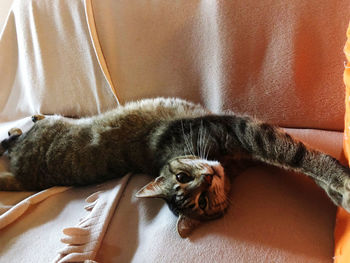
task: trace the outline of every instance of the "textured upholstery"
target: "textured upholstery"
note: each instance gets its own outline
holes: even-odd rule
[[[344,56],[343,49],[349,12],[349,1],[328,1],[308,0],[284,1],[280,0],[258,1],[253,0],[237,1],[151,1],[124,0],[120,1],[106,0],[92,2],[99,39],[112,78],[122,102],[137,98],[159,96],[179,96],[196,101],[202,102],[212,110],[229,109],[240,112],[244,112],[280,125],[290,127],[319,128],[339,131],[343,129],[344,103],[344,86],[342,80]]]

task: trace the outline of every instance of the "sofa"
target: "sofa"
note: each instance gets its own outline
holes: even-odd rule
[[[95,115],[129,101],[153,97],[179,97],[200,103],[213,112],[231,111],[252,116],[279,126],[311,147],[327,152],[345,164],[343,144],[345,90],[342,78],[345,58],[343,51],[349,19],[349,1],[283,1],[279,0],[259,1],[210,1],[60,0],[14,0],[0,38],[0,139],[6,138],[8,129],[15,126],[27,130],[31,125],[30,116],[38,113],[47,115],[58,114],[73,118]],[[128,175],[102,185],[79,188],[54,188],[42,193],[24,192],[0,192],[0,262],[160,262],[330,262],[341,259],[334,256],[334,237],[337,209],[322,190],[308,177],[262,164],[246,169],[235,179],[230,196],[232,204],[223,218],[205,223],[186,239],[179,238],[175,228],[176,218],[161,200],[140,200],[133,195],[151,179],[146,175]],[[8,170],[8,160],[3,156],[0,161],[0,170]],[[92,221],[95,228],[83,224]]]

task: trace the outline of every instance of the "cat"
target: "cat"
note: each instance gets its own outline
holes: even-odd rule
[[[60,116],[33,116],[34,125],[29,131],[24,133],[19,129],[11,129],[8,137],[1,142],[0,153],[8,156],[10,164],[10,172],[0,174],[0,191],[39,190],[59,185],[80,186],[98,183],[130,173],[147,173],[155,178],[136,193],[137,197],[164,199],[173,213],[178,216],[177,231],[181,237],[187,237],[200,222],[217,218],[223,215],[229,204],[228,195],[231,187],[232,179],[227,171],[230,165],[243,160],[254,160],[308,175],[326,192],[332,201],[350,211],[350,171],[331,156],[309,148],[279,128],[252,118],[231,113],[212,114],[201,106],[184,100],[173,98],[157,98],[131,102],[105,113],[92,117],[77,119],[71,119]]]

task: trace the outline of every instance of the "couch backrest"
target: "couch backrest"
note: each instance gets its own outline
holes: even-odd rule
[[[226,109],[247,113],[257,117],[283,126],[317,128],[335,130],[343,130],[344,102],[344,87],[342,77],[345,59],[343,53],[346,29],[349,21],[349,1],[296,0],[292,1],[275,0],[263,1],[250,0],[230,1],[151,1],[129,0],[95,0],[93,4],[93,11],[100,43],[113,81],[121,101],[157,96],[178,96],[201,102],[214,111]]]

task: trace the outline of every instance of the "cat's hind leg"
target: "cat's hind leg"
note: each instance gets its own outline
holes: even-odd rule
[[[20,129],[16,128],[13,128],[8,131],[8,133],[9,137],[1,141],[0,146],[0,156],[14,144],[18,137],[22,135],[22,131]]]
[[[34,115],[31,117],[33,122],[35,123],[40,120],[44,119],[46,117],[43,115]]]
[[[24,187],[22,185],[15,177],[11,172],[0,172],[0,191],[20,191],[24,190]]]

